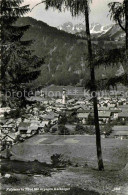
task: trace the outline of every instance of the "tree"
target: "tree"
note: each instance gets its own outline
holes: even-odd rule
[[[121,28],[126,34],[126,46],[127,56],[128,54],[128,0],[124,0],[123,3],[117,2],[113,2],[108,4],[108,5],[110,9],[111,17],[114,21],[118,23]]]
[[[79,124],[77,124],[75,130],[75,132],[82,135],[82,134],[86,133],[85,128],[84,129],[83,125]]]
[[[59,122],[60,125],[64,125],[65,126],[67,122],[67,117],[65,113],[62,113],[59,118],[58,124]]]
[[[106,79],[103,80],[102,89],[110,88],[111,85],[114,88],[118,83],[122,83],[122,84],[127,86],[128,84],[128,0],[124,0],[123,3],[117,2],[113,2],[108,4],[108,5],[110,9],[110,18],[114,20],[121,28],[125,33],[126,35],[126,40],[125,47],[119,47],[119,44],[118,47],[114,48],[111,47],[106,50],[107,49],[102,49],[100,48],[96,53],[94,60],[95,66],[105,66],[105,70],[108,67],[114,67],[119,65],[119,63],[123,66],[124,72],[120,73],[117,75],[106,76]],[[101,80],[99,81],[97,81],[97,86],[100,87]]]
[[[20,92],[20,98],[18,95],[18,98],[21,102],[25,100],[25,98],[23,92],[27,87],[25,84],[37,78],[40,72],[39,67],[43,64],[43,60],[38,58],[37,56],[32,56],[32,51],[29,50],[29,46],[30,46],[32,42],[31,40],[25,41],[22,40],[22,39],[24,32],[28,30],[29,26],[30,25],[25,25],[19,26],[15,24],[18,18],[22,17],[23,15],[29,11],[29,5],[23,6],[20,5],[23,3],[23,0],[2,0],[1,3],[1,33],[2,45],[1,54],[2,58],[1,71],[1,76],[2,92],[6,95],[7,91],[11,92],[11,96],[12,96],[12,92],[16,92]]]
[[[70,135],[70,134],[69,130],[64,126],[66,125],[61,124],[58,126],[59,134],[60,135]]]
[[[122,30],[125,32],[126,36],[126,50],[125,54],[126,54],[125,56],[123,55],[125,58],[122,60],[126,63],[125,72],[126,72],[125,77],[126,82],[124,83],[127,84],[128,82],[127,83],[128,77],[127,73],[128,69],[128,0],[124,0],[122,3],[118,2],[113,2],[109,4],[108,5],[110,9],[111,17],[114,21],[118,23]]]
[[[10,56],[13,52],[12,51],[16,44],[20,39],[21,38],[24,31],[28,29],[28,26],[26,26],[19,28],[13,26],[13,23],[22,15],[28,12],[29,10],[28,6],[25,6],[20,9],[18,9],[21,2],[22,1],[17,0],[13,1],[6,0],[2,0],[1,3],[1,30],[2,48],[2,60],[1,73],[2,87],[5,89],[7,82],[7,76],[8,64],[10,60]]]
[[[90,69],[91,84],[90,88],[92,92],[93,98],[94,116],[95,125],[96,133],[96,143],[97,151],[98,165],[98,169],[100,170],[104,170],[103,162],[102,157],[101,143],[100,128],[99,123],[98,110],[96,92],[96,86],[95,73],[95,69],[93,61],[92,45],[91,40],[90,28],[89,21],[89,1],[87,0],[48,0],[40,2],[46,4],[46,9],[50,8],[48,7],[58,8],[61,12],[63,7],[64,7],[71,10],[70,11],[74,17],[82,13],[83,15],[84,13],[85,19],[86,31],[88,50],[88,62]]]
[[[125,2],[125,22],[126,24],[125,23],[126,33],[126,44],[127,56],[128,54],[128,0],[123,1]]]
[[[106,87],[106,86],[108,87],[112,85],[112,86],[116,86],[118,84],[116,83],[121,83],[125,85],[128,85],[128,73],[127,75],[128,69],[128,0],[124,0],[123,3],[117,2],[113,2],[108,4],[108,5],[110,9],[110,18],[114,20],[121,28],[126,34],[126,41],[125,48],[121,48],[111,49],[107,51],[99,51],[100,55],[97,55],[99,59],[96,60],[95,64],[99,65],[103,64],[106,66],[114,66],[118,64],[120,62],[122,65],[124,69],[124,73],[123,73],[120,75],[115,76],[109,79],[108,80],[105,84],[104,86]]]

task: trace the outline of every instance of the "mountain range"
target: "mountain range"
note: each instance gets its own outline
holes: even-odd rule
[[[59,26],[58,29],[61,30],[65,31],[69,33],[74,34],[78,33],[82,31],[85,31],[85,25],[81,23],[82,24],[78,24],[74,25],[74,24],[70,22],[68,22],[64,23],[65,24]],[[97,23],[92,23],[90,27],[91,32],[92,34],[99,33],[105,33],[109,30],[110,30],[113,25],[103,26],[101,24]]]
[[[50,84],[63,85],[78,85],[82,86],[89,80],[90,76],[90,72],[88,66],[88,59],[86,37],[81,38],[79,34],[66,32],[66,30],[59,29],[52,27],[41,21],[37,21],[37,20],[30,17],[23,17],[19,18],[15,25],[21,26],[26,25],[30,25],[30,27],[25,33],[22,40],[34,40],[30,48],[33,52],[33,54],[39,57],[44,58],[45,64],[42,65],[41,70],[41,74],[37,80],[32,83],[33,86],[45,86]],[[96,79],[100,79],[105,77],[109,78],[116,74],[120,66],[119,64],[118,66],[110,67],[106,69],[102,67],[96,69]],[[120,35],[120,29],[115,26],[103,28],[105,33],[102,33],[103,39],[104,40],[108,39],[106,37],[115,36]],[[111,41],[107,40],[104,44],[97,40],[97,44],[101,44],[101,46],[108,47],[117,47],[119,41]],[[97,30],[96,36],[102,28],[99,24],[91,31]],[[95,40],[91,42],[95,45]],[[81,34],[81,29],[79,28]],[[113,30],[116,29],[116,32]]]
[[[125,37],[125,34],[120,27],[116,24],[112,24],[104,26],[98,23],[92,23],[90,26],[90,30],[92,37],[93,38],[97,38],[107,40],[105,39],[110,40],[114,40],[112,41],[116,40],[118,41],[122,40],[123,41]],[[81,23],[82,24],[78,24],[74,25],[74,24],[70,22],[67,22],[57,27],[60,30],[62,30],[69,33],[74,34],[75,34],[82,37],[86,37],[85,32],[85,25]]]

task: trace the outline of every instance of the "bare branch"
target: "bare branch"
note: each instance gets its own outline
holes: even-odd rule
[[[39,3],[34,6],[31,10],[31,13],[33,9],[39,5],[43,3],[46,3],[46,1],[43,1]]]
[[[122,30],[126,32],[126,30],[123,26],[119,18],[117,19],[118,21],[118,23]]]

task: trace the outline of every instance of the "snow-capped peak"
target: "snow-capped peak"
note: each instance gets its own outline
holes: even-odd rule
[[[85,25],[81,23],[82,24],[78,24],[74,25],[70,22],[67,22],[57,28],[60,30],[62,30],[72,34],[81,33],[79,32],[85,31]],[[100,34],[98,33],[103,34],[105,33],[112,28],[112,25],[104,26],[100,25],[102,24],[96,23],[92,23],[90,27],[91,31],[91,34]]]

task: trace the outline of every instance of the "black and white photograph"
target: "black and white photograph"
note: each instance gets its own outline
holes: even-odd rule
[[[1,35],[0,54],[1,75],[0,84],[0,138],[1,142],[0,169],[0,181],[1,185],[0,190],[0,195],[128,195],[128,0],[0,0],[0,7],[1,12],[0,21],[0,31]]]

